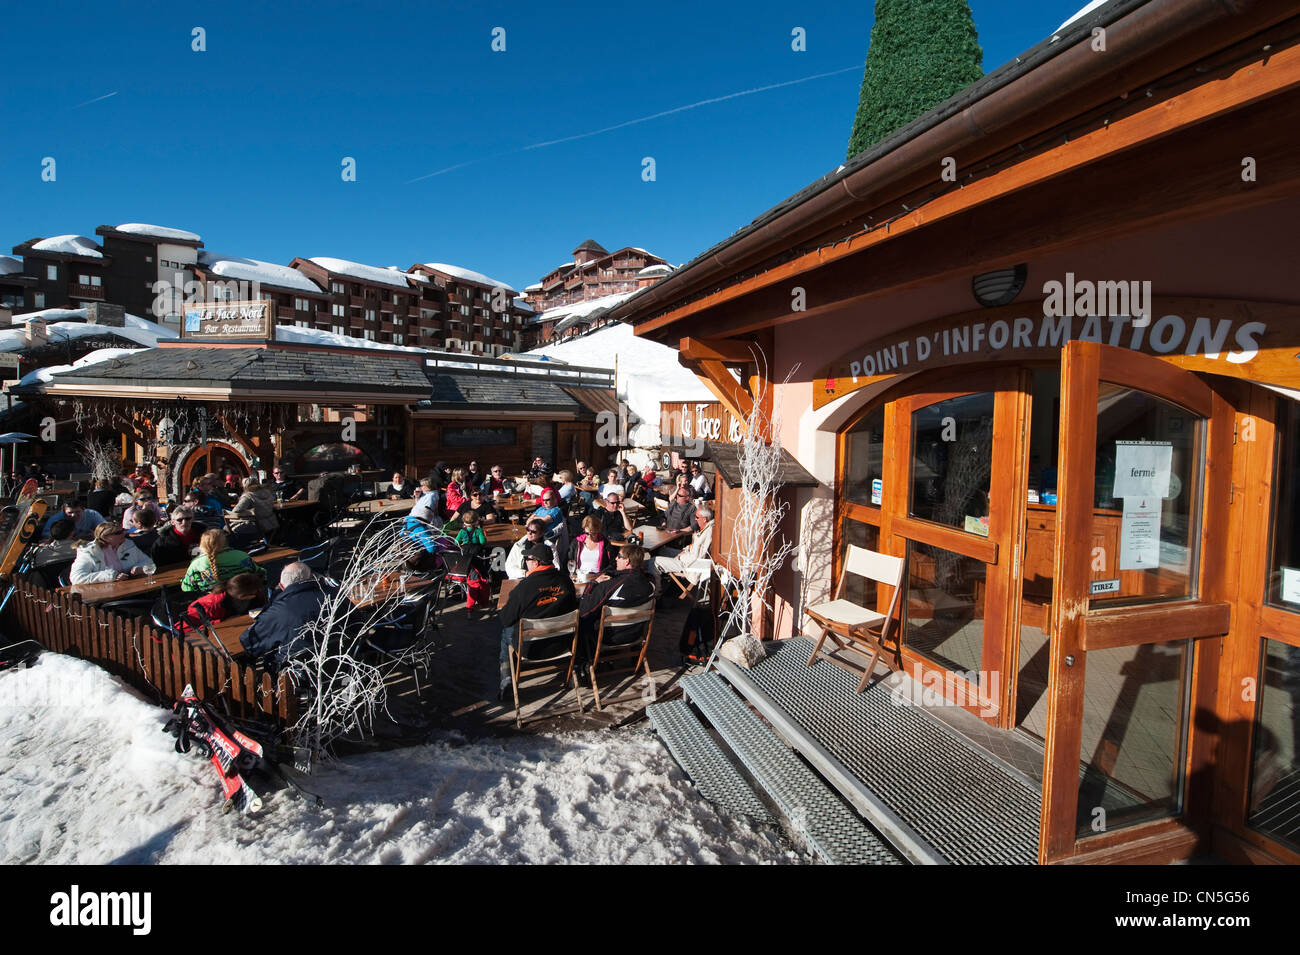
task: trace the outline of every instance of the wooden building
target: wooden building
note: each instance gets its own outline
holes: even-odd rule
[[[904,670],[983,721],[982,747],[1039,747],[1037,857],[1040,862],[1168,861],[1211,852],[1230,860],[1300,862],[1300,520],[1292,491],[1300,476],[1300,250],[1293,233],[1300,206],[1300,15],[1290,1],[1227,5],[1201,0],[1122,0],[1106,4],[759,218],[613,312],[651,338],[673,344],[731,413],[744,418],[761,379],[782,399],[779,441],[821,485],[792,492],[788,531],[802,555],[776,579],[776,636],[808,631],[803,610],[833,590],[850,543],[907,559],[900,619]],[[849,592],[869,606],[882,594],[859,579]]]

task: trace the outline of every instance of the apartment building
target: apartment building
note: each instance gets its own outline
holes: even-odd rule
[[[43,238],[34,238],[12,248],[13,254],[22,258],[24,273],[31,281],[23,287],[23,304],[14,308],[15,314],[53,307],[81,308],[90,303],[106,301],[105,279],[114,261],[97,242],[86,236],[68,234]]]
[[[409,273],[415,280],[423,282],[429,300],[441,303],[442,347],[448,350],[495,357],[507,352],[518,350],[527,310],[516,303],[517,292],[507,284],[475,271],[444,263],[425,263],[411,266]]]
[[[569,315],[568,307],[635,291],[653,284],[672,272],[672,267],[663,259],[639,247],[623,247],[611,253],[593,239],[588,239],[572,251],[573,259],[553,269],[538,282],[527,287],[524,292],[525,300],[539,315],[529,326],[529,337],[536,343],[549,342],[555,335],[557,322]]]

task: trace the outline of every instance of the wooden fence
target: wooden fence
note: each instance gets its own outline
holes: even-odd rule
[[[85,605],[72,595],[46,590],[22,579],[14,579],[15,589],[5,608],[3,620],[7,644],[23,638],[35,639],[48,650],[88,659],[147,694],[156,695],[164,704],[176,701],[189,683],[201,700],[223,695],[233,716],[246,719],[271,717],[285,727],[296,720],[296,696],[286,674],[277,680],[263,670],[234,663],[204,646],[186,642],[139,620]]]

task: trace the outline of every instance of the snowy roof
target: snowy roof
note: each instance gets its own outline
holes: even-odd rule
[[[38,382],[49,383],[54,375],[117,358],[134,354],[145,349],[115,348],[105,348],[90,352],[70,364],[48,366],[30,371],[20,379],[18,385],[23,386]]]
[[[540,282],[534,283],[528,286],[523,290],[526,292],[537,291],[543,288],[542,284]]]
[[[125,223],[114,227],[117,231],[163,239],[168,239],[186,242],[201,243],[201,237],[197,234],[188,231],[143,223]]]
[[[623,292],[604,296],[594,299],[563,306],[558,306],[547,310],[541,314],[539,321],[545,322],[557,320],[567,317],[584,317],[597,310],[613,308],[631,296],[633,292]]]
[[[23,271],[23,264],[21,259],[15,256],[9,255],[0,255],[0,275],[18,274]]]
[[[12,322],[15,327],[40,319],[46,322],[49,342],[59,342],[108,335],[115,335],[146,347],[155,347],[159,340],[173,340],[179,337],[177,333],[157,323],[129,314],[125,316],[125,327],[86,323],[87,309],[64,309],[52,308],[13,317]],[[25,329],[16,327],[0,331],[0,352],[18,352],[34,347],[27,341]]]
[[[1054,32],[1058,33],[1074,22],[1086,16],[1098,8],[1104,5],[1109,0],[1091,0],[1087,4],[1060,25]]]
[[[403,274],[408,278],[422,284],[429,284],[429,278],[423,274],[410,272],[404,272]],[[389,267],[397,271],[401,271],[393,267]]]
[[[32,250],[101,258],[103,254],[100,246],[88,237],[70,234],[50,237],[31,244]]]
[[[321,294],[322,290],[310,277],[295,269],[254,259],[225,255],[200,249],[198,256],[198,263],[213,273],[224,278],[254,282],[317,294]]]
[[[524,312],[533,313],[535,310],[529,305],[525,299],[521,298],[515,298],[513,302],[514,307],[519,310]]]
[[[638,271],[637,275],[647,275],[668,274],[673,271],[671,266],[664,264],[655,264],[644,268]]]
[[[318,329],[304,328],[293,326],[276,326],[276,341],[312,344],[322,344],[374,350],[393,351],[413,353],[426,353],[428,349],[369,341]]]
[[[443,263],[425,263],[425,267],[467,281],[495,288],[503,288],[508,291],[516,291],[506,283],[498,281],[478,272]]]
[[[330,272],[349,276],[364,281],[407,289],[410,287],[404,273],[380,267],[366,265],[332,257],[311,257],[309,261]]]

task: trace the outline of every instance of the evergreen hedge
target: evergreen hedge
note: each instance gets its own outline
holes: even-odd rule
[[[965,0],[877,0],[857,113],[847,153],[850,159],[982,77],[982,53],[969,5]]]

